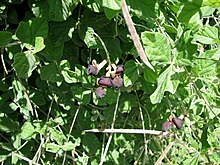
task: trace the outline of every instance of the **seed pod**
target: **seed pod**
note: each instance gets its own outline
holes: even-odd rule
[[[123,80],[120,76],[116,76],[112,81],[112,83],[115,88],[119,88],[123,86]]]
[[[181,129],[183,127],[183,123],[184,123],[183,119],[177,118],[179,117],[176,117],[172,118],[172,120],[173,124],[178,128],[176,129]]]
[[[103,87],[98,87],[95,92],[96,96],[96,97],[101,99],[105,97],[106,93],[106,92]]]
[[[110,77],[103,77],[105,76],[101,77],[98,81],[98,83],[101,87],[102,86],[112,87],[113,86],[112,81]]]
[[[98,68],[96,66],[90,65],[89,65],[86,72],[88,76],[89,75],[97,75],[98,73]]]
[[[124,70],[124,66],[122,65],[118,65],[116,69],[116,74],[119,74],[123,72]]]
[[[173,126],[173,125],[172,121],[167,121],[163,123],[162,128],[163,133],[164,132],[172,128]]]

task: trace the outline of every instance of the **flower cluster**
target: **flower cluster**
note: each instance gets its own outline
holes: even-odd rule
[[[106,68],[106,72],[107,71],[105,76],[101,76],[98,80],[97,83],[98,87],[95,92],[97,98],[101,98],[105,97],[106,93],[105,89],[106,87],[111,88],[119,88],[123,86],[123,81],[122,74],[124,70],[124,69],[123,65],[120,65],[116,66],[115,64],[111,64]],[[104,60],[99,64],[98,65],[94,59],[92,62],[92,65],[89,65],[87,69],[87,75],[97,75],[101,68],[105,67],[104,66],[107,62],[108,61]]]

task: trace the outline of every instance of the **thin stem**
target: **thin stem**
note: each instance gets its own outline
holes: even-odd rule
[[[81,106],[80,107],[80,103],[76,111],[73,119],[72,122],[68,135],[67,139],[67,143],[69,141],[71,133],[73,129],[74,124],[75,124],[76,119]],[[66,153],[66,151],[63,158],[63,160],[62,165],[64,165],[66,160],[66,155],[67,157]],[[73,163],[74,165],[74,162]]]
[[[110,66],[111,64],[109,53],[104,43],[104,42],[98,34],[94,33],[94,34],[98,39],[101,43],[106,54],[108,63],[109,63]]]
[[[136,96],[138,104],[139,112],[140,110],[140,115],[142,123],[142,129],[145,130],[145,124],[142,110],[139,98],[137,92],[135,91]],[[146,156],[148,155],[147,151],[148,147],[147,148],[146,134],[144,133],[143,135],[144,139],[145,153],[143,165],[144,164],[146,163]]]
[[[114,125],[116,120],[117,108],[118,110],[120,96],[121,94],[120,89],[119,89],[117,98],[114,112],[113,120],[111,125],[111,129],[114,129]],[[113,133],[111,133],[108,140],[105,148],[104,153],[101,158],[101,162],[98,164],[101,165],[105,162],[104,161],[107,154],[108,149],[110,145],[113,135]]]
[[[166,148],[159,158],[156,162],[155,165],[159,165],[163,162],[162,161],[166,156],[175,143],[174,139]]]
[[[46,121],[50,120],[49,119],[49,118],[51,111],[54,100],[54,95],[50,104],[49,109],[47,116],[47,120]]]
[[[3,48],[1,51],[1,59],[4,70],[7,75],[8,73],[4,60],[3,53]]]

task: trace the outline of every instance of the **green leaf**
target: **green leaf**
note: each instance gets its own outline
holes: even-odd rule
[[[63,79],[59,68],[55,62],[54,62],[52,63],[51,63],[47,65],[42,66],[40,69],[40,74],[41,72],[40,76],[42,80],[45,80],[53,82],[62,82]]]
[[[102,5],[107,8],[114,10],[120,10],[121,8],[121,0],[102,0]]]
[[[64,150],[65,151],[69,151],[74,150],[77,145],[71,142],[68,142],[66,143],[62,146],[63,151]]]
[[[108,8],[104,8],[104,12],[107,18],[111,20],[113,18],[114,18],[119,11],[110,9]]]
[[[202,0],[191,0],[193,1],[188,0],[186,1],[182,1],[183,3],[183,5],[180,12],[178,16],[178,20],[181,22],[186,23],[188,24],[191,18],[192,19],[195,15],[199,14],[201,5],[202,5]]]
[[[203,129],[203,131],[201,137],[202,149],[206,149],[210,147],[209,143],[208,142],[208,136],[207,132],[208,128],[207,125],[204,124]]]
[[[35,43],[36,39],[34,38],[39,37],[45,38],[47,37],[48,29],[48,25],[46,20],[42,18],[34,18],[26,22],[20,22],[18,27],[16,31],[16,35],[19,40],[23,42],[28,49],[35,47]]]
[[[100,42],[95,35],[94,29],[90,27],[81,27],[79,33],[80,38],[83,40],[84,40],[85,44],[89,47],[87,48],[93,48],[93,49],[97,48],[101,48],[101,44]]]
[[[217,43],[220,44],[220,41],[218,35],[219,37],[218,33],[218,29],[215,27],[209,25],[205,25],[199,32],[194,35],[194,37],[193,41],[195,42],[197,41],[203,44],[213,44]]]
[[[190,158],[186,159],[183,163],[184,164],[197,165],[199,161],[199,154],[196,154],[196,155]]]
[[[170,65],[166,70],[162,72],[158,78],[157,83],[158,81],[157,85],[157,89],[154,92],[150,97],[151,103],[153,104],[160,103],[164,95],[165,90],[166,91],[168,91],[173,94],[174,94],[178,86],[179,82],[178,80],[171,80],[171,76],[175,73],[173,70],[174,65]]]
[[[145,67],[143,68],[144,72],[144,79],[149,82],[154,83],[158,82],[157,81],[157,73],[153,71],[153,70],[148,67]]]
[[[134,62],[135,61],[131,60],[127,62],[126,62],[125,66],[123,67],[125,67],[124,76],[124,86],[127,87],[131,85],[135,85],[134,84],[137,80],[139,76],[139,64]]]
[[[39,52],[45,48],[44,41],[45,40],[41,37],[36,37],[35,40],[35,44],[34,53],[35,53]]]
[[[8,31],[0,31],[0,47],[5,46],[9,43],[11,42],[12,38],[12,33]]]
[[[119,111],[122,113],[130,113],[130,111],[131,111],[133,107],[137,106],[137,99],[135,95],[129,94],[125,93],[127,94],[122,94],[121,97],[119,104]]]
[[[61,148],[60,146],[54,143],[48,143],[45,145],[46,151],[53,153],[57,153]]]
[[[50,29],[49,34],[50,40],[53,44],[55,46],[60,45],[60,44],[69,40],[73,37],[72,34],[73,36],[74,29],[76,25],[76,21],[73,17],[69,17],[66,21],[58,22],[52,22],[50,25]]]
[[[155,18],[158,14],[158,9],[159,5],[158,5],[157,1],[152,1],[154,0],[149,1],[141,0],[127,0],[127,3],[130,7],[131,5],[131,11],[135,13],[135,15],[144,20],[148,19],[149,18]]]
[[[75,85],[76,86],[72,86],[71,89],[73,95],[73,99],[74,98],[79,102],[86,105],[87,104],[90,102],[91,98],[91,90],[87,90],[79,86]]]
[[[106,46],[109,52],[110,58],[112,61],[119,61],[120,57],[121,57],[122,51],[120,45],[120,41],[116,38],[114,39],[108,39],[107,43],[106,41]]]
[[[220,1],[218,0],[204,0],[203,3],[203,5],[215,7],[215,8],[220,6]]]
[[[61,72],[64,78],[64,80],[68,83],[83,83],[83,85],[87,85],[93,87],[95,82],[93,81],[95,81],[92,77],[87,75],[86,73],[86,69],[85,67],[81,65],[77,65],[74,67],[74,71],[70,70],[70,65],[68,61],[66,60],[62,60],[60,63]]]
[[[31,122],[25,122],[21,129],[21,133],[20,134],[21,138],[25,140],[28,140],[35,137],[32,136],[36,133],[34,133],[35,131],[35,129]]]
[[[63,55],[63,53],[64,43],[60,43],[55,45],[55,43],[50,39],[52,38],[47,38],[45,42],[46,46],[45,51],[44,50],[43,54],[48,60],[53,61],[58,61]]]
[[[46,20],[53,21],[63,21],[67,19],[72,13],[73,10],[77,5],[79,1],[80,0],[48,0],[46,1],[31,1],[32,3],[32,8],[33,14],[37,17],[43,17],[48,19]]]
[[[15,54],[14,59],[14,61],[13,66],[18,76],[25,79],[26,78],[30,77],[32,73],[33,70],[37,67],[38,63],[38,61],[32,53],[28,51],[28,52],[23,53],[19,53]]]
[[[158,32],[143,32],[141,35],[141,39],[143,43],[145,50],[148,54],[148,58],[151,60],[158,62],[170,63],[171,61],[171,48],[167,38],[162,34]]]
[[[102,0],[81,0],[83,5],[90,9],[91,11],[99,13],[103,11],[102,4]]]
[[[0,116],[0,130],[6,132],[13,132],[18,130],[19,128],[19,123],[6,116]]]
[[[217,76],[219,74],[217,66],[218,65],[217,61],[219,60],[220,56],[220,51],[217,47],[216,49],[208,50],[199,56],[197,60],[196,58],[195,65],[196,63],[195,67],[197,71],[197,74],[202,77],[213,76]]]

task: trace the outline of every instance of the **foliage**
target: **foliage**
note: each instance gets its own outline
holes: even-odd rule
[[[0,84],[0,162],[7,164],[63,164],[72,164],[73,160],[77,164],[97,164],[101,162],[105,146],[110,136],[113,138],[107,150],[105,160],[106,164],[154,164],[162,154],[170,142],[175,142],[173,146],[162,163],[167,164],[218,164],[220,160],[220,101],[220,62],[220,41],[219,34],[220,0],[166,0],[162,1],[148,0],[127,0],[131,15],[143,46],[155,71],[148,68],[139,58],[121,12],[121,0],[2,0],[0,4],[0,43],[1,51]],[[161,130],[163,123],[173,115],[178,116],[182,114],[186,115],[182,129],[178,130],[174,128],[168,131],[175,132],[175,138],[167,137],[162,140],[158,136],[150,135],[122,134],[107,134],[85,133],[84,130],[96,128],[125,128],[129,129],[142,128],[149,130]],[[97,86],[97,79],[106,74],[105,69],[110,63],[118,65],[123,64],[125,69],[122,75],[124,85],[120,89],[114,88],[105,88],[106,96],[100,100],[95,94]],[[87,75],[87,68],[94,58],[99,63],[104,60],[108,60],[108,64],[99,70],[98,75]]]

